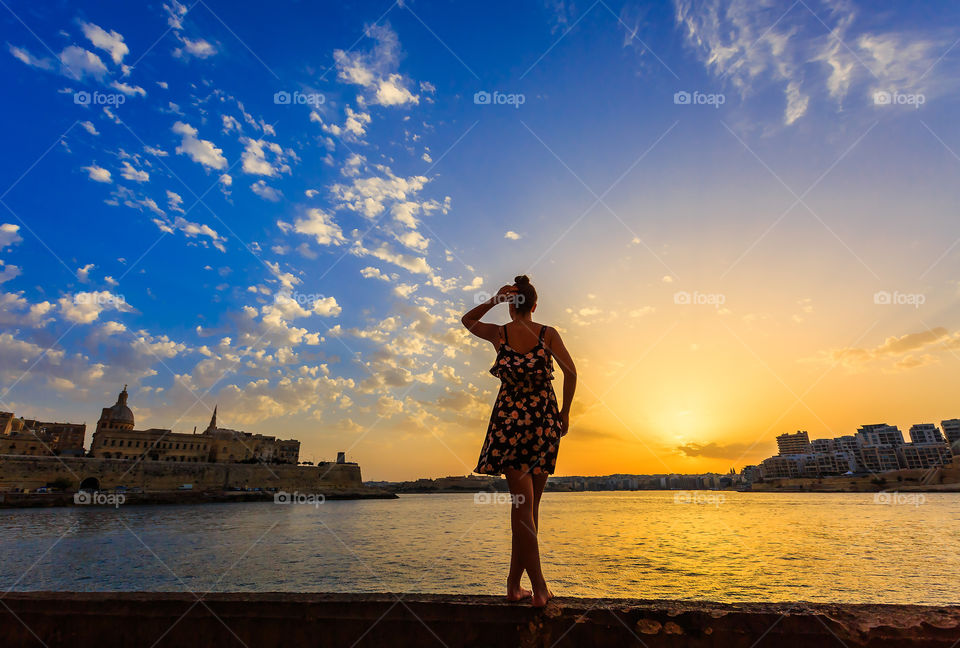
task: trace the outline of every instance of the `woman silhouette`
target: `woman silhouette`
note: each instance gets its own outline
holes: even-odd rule
[[[492,343],[497,351],[496,361],[490,372],[502,381],[490,420],[486,437],[475,472],[493,475],[505,474],[512,496],[511,516],[512,538],[511,562],[507,582],[507,599],[515,602],[531,596],[533,605],[541,608],[552,598],[541,570],[538,542],[539,504],[548,476],[554,472],[560,438],[568,432],[569,412],[576,385],[576,368],[556,329],[533,322],[532,315],[537,305],[537,293],[526,276],[517,276],[514,284],[502,287],[495,296],[466,313],[461,321],[471,333]],[[502,326],[480,322],[481,318],[498,303],[508,303],[511,322]],[[557,359],[564,376],[562,408],[558,406],[552,383],[553,375],[552,357]],[[520,587],[524,570],[529,576],[533,593]]]

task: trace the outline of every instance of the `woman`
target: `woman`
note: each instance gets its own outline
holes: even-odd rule
[[[537,293],[526,276],[517,276],[514,284],[502,287],[495,296],[466,313],[461,321],[471,333],[492,343],[497,351],[496,361],[490,372],[502,381],[475,473],[505,475],[512,495],[511,517],[512,537],[511,563],[507,581],[507,598],[512,602],[532,596],[533,606],[542,607],[552,598],[541,570],[537,536],[539,503],[549,475],[554,472],[560,438],[568,432],[570,407],[576,387],[576,369],[556,329],[533,322],[532,315],[537,305]],[[496,304],[509,303],[510,322],[503,326],[479,322]],[[552,358],[556,358],[564,375],[563,402],[559,409],[551,381],[553,377]],[[520,587],[524,570],[529,576],[533,593]]]

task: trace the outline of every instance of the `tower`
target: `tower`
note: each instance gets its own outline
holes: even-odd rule
[[[215,406],[210,422],[205,432],[209,432],[217,429],[217,409],[218,405]]]

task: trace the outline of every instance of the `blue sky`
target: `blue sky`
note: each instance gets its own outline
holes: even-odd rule
[[[473,467],[495,385],[486,373],[490,353],[458,328],[459,314],[519,272],[529,272],[545,297],[538,314],[561,329],[581,363],[580,440],[573,441],[564,472],[713,469],[764,454],[778,425],[822,425],[826,434],[865,417],[949,417],[943,382],[957,356],[957,225],[957,5],[946,3],[872,5],[838,1],[636,3],[359,3],[221,3],[10,3],[2,12],[7,152],[0,160],[2,182],[0,408],[31,416],[94,422],[100,408],[127,382],[139,424],[187,431],[204,422],[217,402],[224,425],[302,439],[307,459],[348,450],[375,479],[466,473]],[[713,396],[697,379],[746,362],[757,371],[733,381],[739,392]],[[863,371],[876,383],[846,414],[830,398]],[[825,363],[843,377],[816,403],[798,397]],[[706,312],[677,309],[676,291],[724,295],[724,305]],[[926,397],[887,411],[876,394],[902,393],[901,379],[924,386]],[[743,422],[717,415],[734,398],[767,418]],[[884,311],[872,300],[876,291],[923,296],[922,311],[905,298]],[[787,388],[766,396],[768,382]],[[770,411],[747,403],[773,401]]]

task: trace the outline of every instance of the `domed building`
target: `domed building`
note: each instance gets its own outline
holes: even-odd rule
[[[100,418],[97,423],[96,431],[107,430],[133,430],[135,424],[133,412],[127,405],[128,392],[125,384],[123,390],[119,393],[117,401],[113,406],[103,408]]]

